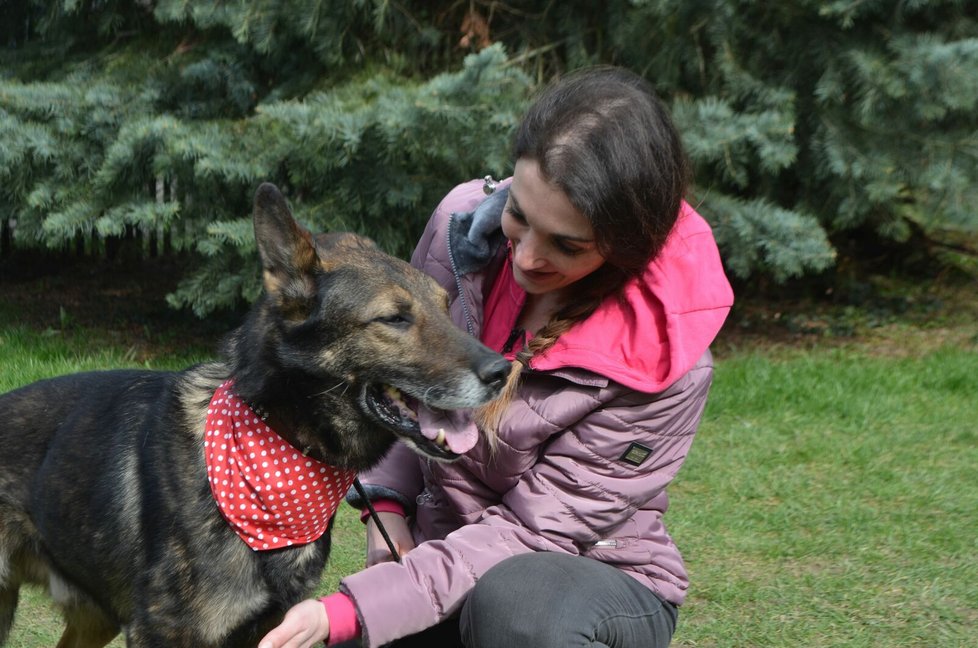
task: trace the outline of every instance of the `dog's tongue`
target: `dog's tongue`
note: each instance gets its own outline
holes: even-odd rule
[[[427,438],[433,441],[437,438],[439,430],[444,430],[448,447],[453,452],[457,454],[464,454],[473,448],[478,440],[478,431],[469,411],[459,410],[448,411],[438,410],[432,410],[426,407],[420,407],[418,414],[418,418],[422,434]]]

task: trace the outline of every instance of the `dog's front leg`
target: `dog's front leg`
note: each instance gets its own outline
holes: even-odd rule
[[[135,622],[130,626],[126,633],[126,648],[217,648],[211,644],[207,643],[200,635],[192,620],[188,620],[187,627],[178,629],[171,628],[161,631],[159,627],[151,627],[147,624]]]
[[[119,633],[119,628],[98,611],[91,609],[76,609],[65,612],[66,627],[58,643],[56,648],[103,648],[111,642]]]

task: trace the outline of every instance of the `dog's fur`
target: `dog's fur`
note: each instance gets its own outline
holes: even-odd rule
[[[199,365],[181,372],[113,371],[76,374],[35,383],[0,396],[0,645],[5,641],[13,619],[21,583],[45,586],[64,613],[67,626],[58,648],[97,648],[124,631],[128,646],[250,647],[316,585],[329,551],[329,532],[312,544],[261,552],[252,551],[225,522],[211,495],[204,460],[203,437],[206,408],[217,386],[232,376],[240,398],[261,408],[281,436],[313,458],[338,467],[363,469],[377,462],[399,436],[420,452],[442,460],[455,455],[420,434],[418,424],[382,394],[386,384],[434,408],[470,408],[496,396],[509,370],[505,360],[453,326],[446,312],[447,294],[429,277],[380,251],[371,241],[353,234],[312,235],[296,224],[279,190],[267,183],[256,193],[254,220],[266,292],[224,344],[223,361]]]

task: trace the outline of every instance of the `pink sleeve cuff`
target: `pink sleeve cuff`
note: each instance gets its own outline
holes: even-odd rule
[[[389,512],[398,514],[402,516],[407,515],[404,508],[398,501],[391,499],[379,499],[375,501],[370,501],[377,512]],[[366,523],[370,516],[369,509],[364,507],[361,512],[360,518],[362,522]]]
[[[351,598],[345,594],[338,592],[319,599],[324,604],[329,621],[330,630],[326,645],[330,646],[361,637],[360,623],[356,613],[356,610]]]

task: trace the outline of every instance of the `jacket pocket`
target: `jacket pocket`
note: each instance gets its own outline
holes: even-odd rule
[[[605,563],[627,565],[646,565],[652,561],[652,554],[648,543],[639,537],[637,525],[634,520],[628,520],[614,535],[598,540],[585,550],[582,555]]]

